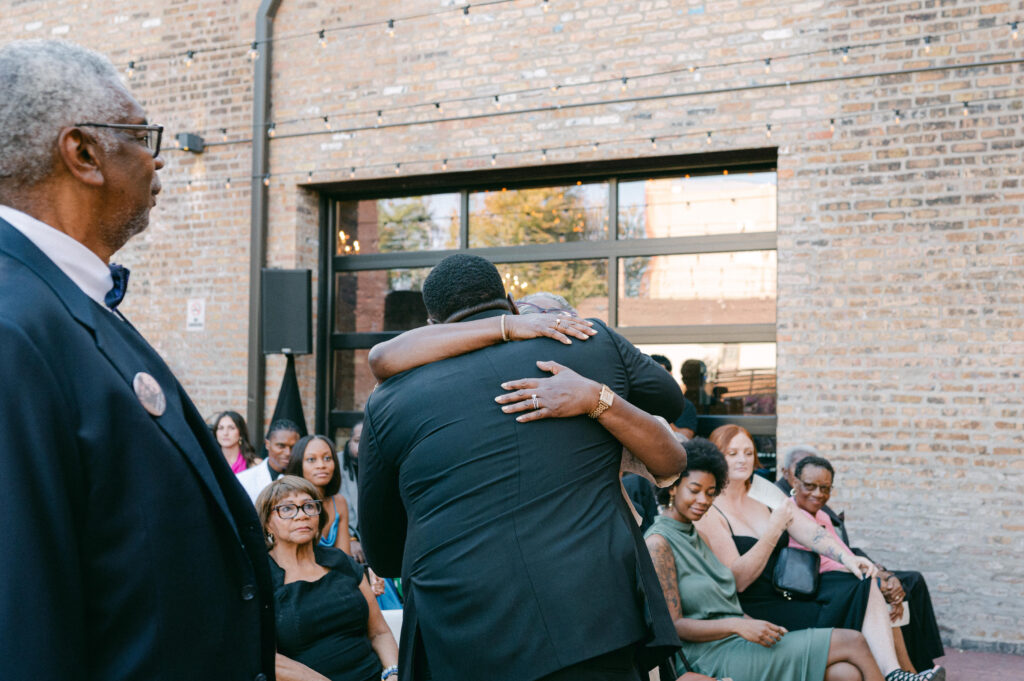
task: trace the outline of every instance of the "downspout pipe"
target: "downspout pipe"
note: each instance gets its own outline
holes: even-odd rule
[[[270,110],[270,88],[273,22],[282,0],[263,0],[256,15],[255,38],[260,54],[254,63],[253,98],[250,254],[247,401],[247,423],[255,438],[262,441],[264,409],[265,373],[262,339],[262,270],[266,261],[268,188],[262,182],[268,171],[267,123]]]

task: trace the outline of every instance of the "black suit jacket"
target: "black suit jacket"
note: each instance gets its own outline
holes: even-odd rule
[[[636,643],[647,667],[679,645],[650,558],[618,485],[621,445],[597,422],[584,416],[520,424],[494,402],[504,380],[543,375],[534,362],[553,359],[596,381],[602,382],[641,408],[674,420],[682,410],[682,393],[669,374],[604,324],[596,321],[597,336],[568,346],[546,338],[498,345],[401,373],[380,385],[368,399],[360,448],[359,515],[364,550],[372,567],[385,576],[402,575],[407,600],[402,635],[403,680],[413,681],[412,661],[421,643],[434,680],[488,679],[492,681],[529,681],[583,660]]]
[[[89,298],[23,235],[0,219],[0,498],[6,510],[0,516],[0,675],[6,681],[45,679],[248,680],[274,678],[273,598],[265,547],[253,506],[231,472],[204,422],[164,362],[132,327]],[[147,372],[158,381],[168,404],[159,418],[145,411],[131,385],[136,372]]]

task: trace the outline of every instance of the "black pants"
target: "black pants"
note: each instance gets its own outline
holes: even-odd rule
[[[635,666],[634,657],[634,646],[631,645],[575,664],[543,677],[536,681],[637,681],[641,678]]]

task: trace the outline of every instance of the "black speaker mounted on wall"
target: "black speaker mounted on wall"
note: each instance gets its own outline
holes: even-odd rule
[[[306,269],[294,270],[263,268],[262,276],[261,330],[263,354],[312,354],[312,321],[311,270]]]

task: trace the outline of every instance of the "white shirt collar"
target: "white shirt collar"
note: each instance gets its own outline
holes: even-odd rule
[[[100,257],[74,238],[22,212],[0,203],[0,217],[12,225],[38,248],[89,297],[105,308],[105,295],[114,286],[109,268]]]

